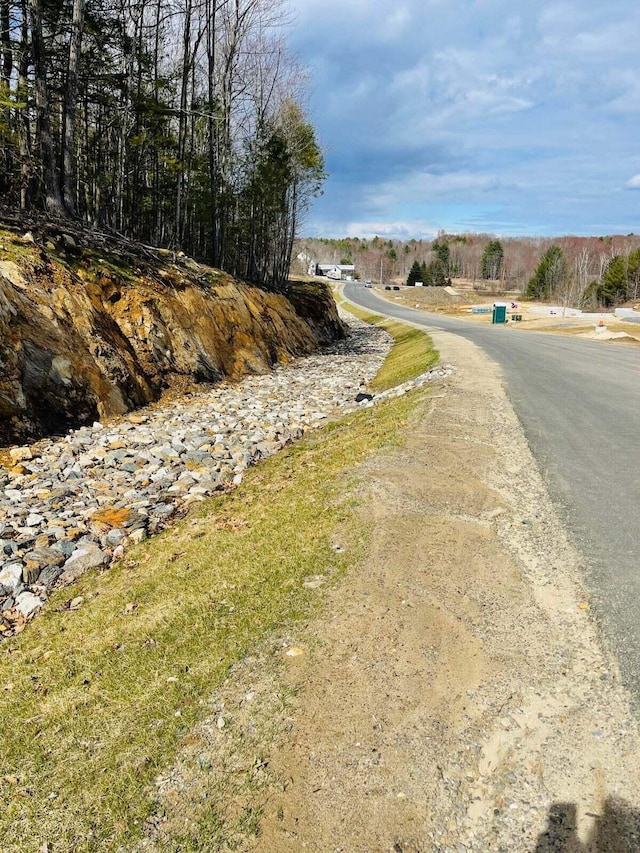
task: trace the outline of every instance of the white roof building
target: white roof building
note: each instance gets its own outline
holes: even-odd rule
[[[324,276],[336,280],[344,279],[348,277],[352,277],[355,271],[355,265],[335,264],[316,264],[315,270],[315,274],[319,276]]]

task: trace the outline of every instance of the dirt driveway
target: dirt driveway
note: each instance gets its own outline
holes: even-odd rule
[[[264,788],[253,804],[262,807],[259,837],[242,842],[241,849],[270,853],[416,853],[420,851],[523,851],[579,853],[640,850],[640,742],[625,691],[619,686],[616,667],[602,647],[580,579],[580,556],[572,549],[554,513],[520,427],[504,393],[498,369],[472,344],[442,332],[433,335],[444,360],[456,364],[458,373],[435,390],[415,424],[405,448],[367,463],[362,473],[367,496],[363,510],[373,521],[373,537],[365,564],[327,592],[323,615],[290,639],[295,650],[276,671],[256,661],[230,685],[220,704],[235,721],[236,743],[217,741],[240,761],[237,731],[256,742],[261,697],[274,696],[274,679],[286,682],[288,699],[280,706],[264,705],[263,730],[275,731],[264,761]]]

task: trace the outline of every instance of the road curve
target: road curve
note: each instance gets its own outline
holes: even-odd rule
[[[633,692],[638,709],[640,704],[640,348],[519,330],[509,326],[493,326],[452,319],[393,304],[356,284],[347,283],[344,296],[363,307],[422,326],[456,333],[479,345],[503,370],[508,394],[549,487],[552,496],[574,542],[584,558],[586,580],[604,633],[619,661],[623,679]]]

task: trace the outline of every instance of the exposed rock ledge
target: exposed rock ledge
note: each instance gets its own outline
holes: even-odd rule
[[[213,382],[268,371],[272,365],[312,351],[345,335],[333,301],[325,287],[313,284],[292,285],[286,297],[236,282],[225,274],[183,258],[172,259],[170,253],[146,252],[125,258],[112,252],[80,247],[78,237],[48,232],[39,247],[33,238],[0,228],[0,445],[23,442],[125,412],[158,399],[167,388],[193,382]]]

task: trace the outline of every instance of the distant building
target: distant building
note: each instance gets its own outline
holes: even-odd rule
[[[335,280],[348,280],[352,279],[355,271],[355,265],[335,264],[315,264],[315,275],[322,276]]]

